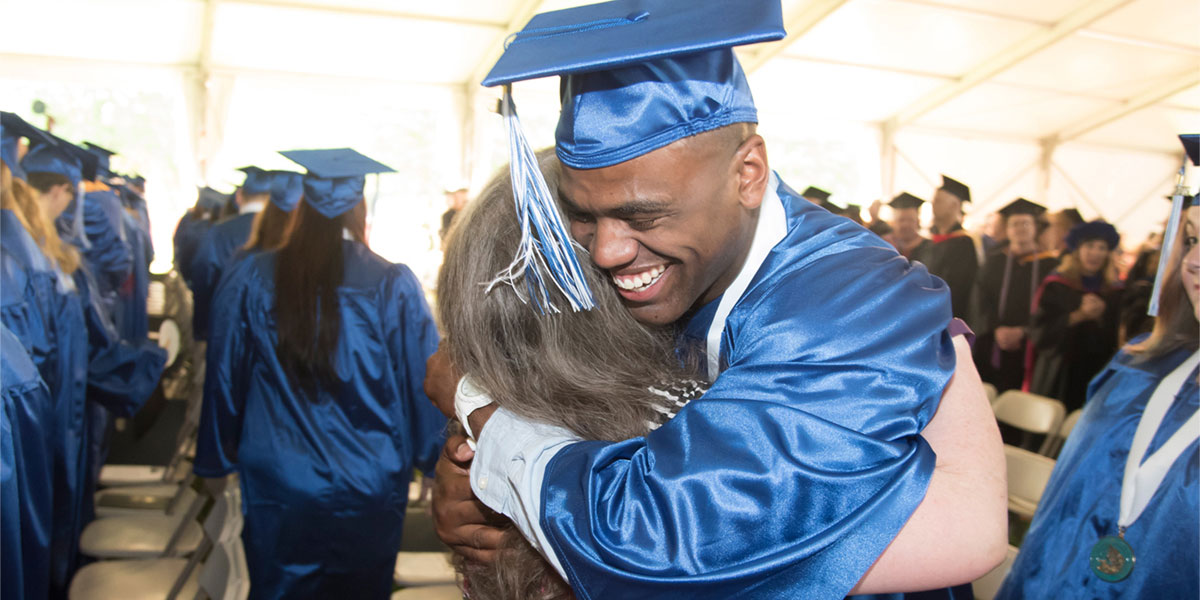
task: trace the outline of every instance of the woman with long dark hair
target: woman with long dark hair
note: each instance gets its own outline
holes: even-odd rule
[[[568,429],[583,439],[615,441],[644,436],[704,389],[695,381],[700,377],[682,366],[674,351],[674,338],[669,330],[652,330],[638,323],[623,305],[604,273],[589,260],[579,260],[589,285],[595,294],[595,309],[545,316],[523,299],[523,292],[507,285],[485,285],[507,267],[522,237],[514,210],[508,169],[502,169],[477,199],[455,218],[438,283],[438,311],[446,336],[446,347],[456,367],[500,406],[528,418]],[[473,600],[547,600],[573,597],[569,587],[514,526],[505,532],[505,546],[494,563],[482,565],[456,557],[464,588]],[[539,155],[549,190],[557,190],[558,161],[552,150]],[[564,306],[567,300],[555,291],[554,302]]]
[[[365,246],[364,174],[391,170],[349,149],[284,153],[309,169],[291,235],[278,250],[256,253],[234,265],[218,290],[214,307],[195,472],[210,479],[238,471],[245,505],[244,540],[251,581],[250,598],[384,598],[388,597],[414,465],[429,473],[438,457],[445,420],[430,403],[422,389],[426,360],[437,347],[438,335],[418,281],[405,265],[388,263]]]
[[[1061,400],[1068,412],[1083,407],[1089,382],[1117,352],[1122,286],[1110,253],[1119,245],[1120,236],[1113,226],[1100,220],[1075,226],[1067,237],[1068,250],[1059,267],[1043,280],[1034,297],[1035,310],[1030,335],[1031,350],[1025,376],[1032,379],[1028,391]]]
[[[261,212],[257,213],[254,219],[249,237],[240,250],[241,257],[249,252],[275,249],[283,245],[290,230],[292,217],[302,195],[302,182],[303,178],[302,174],[286,171],[270,171],[269,176],[271,180],[269,201]]]
[[[1197,451],[1197,412],[1200,407],[1200,391],[1197,386],[1200,338],[1200,207],[1193,205],[1185,211],[1177,242],[1163,249],[1171,254],[1162,283],[1159,314],[1151,334],[1140,336],[1124,348],[1091,383],[1089,399],[1058,460],[1013,567],[997,597],[1003,600],[1037,598],[1195,598],[1200,596],[1200,578],[1196,566],[1200,558],[1197,533],[1200,528],[1200,455]]]

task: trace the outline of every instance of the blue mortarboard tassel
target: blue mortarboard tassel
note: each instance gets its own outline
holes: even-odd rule
[[[1166,271],[1181,221],[1185,200],[1188,191],[1185,182],[1186,166],[1190,157],[1185,156],[1178,172],[1177,177],[1176,188],[1172,196],[1172,202],[1171,211],[1161,248],[1157,272],[1152,295],[1148,306],[1147,315],[1158,317],[1161,290]],[[1181,140],[1187,149],[1187,141],[1180,135]]]
[[[517,215],[522,233],[522,237],[514,261],[486,286],[488,291],[501,282],[516,288],[516,281],[523,278],[528,297],[543,314],[561,312],[551,300],[548,284],[552,283],[567,299],[573,311],[589,310],[595,306],[594,298],[581,269],[571,239],[560,218],[557,206],[542,175],[536,156],[524,135],[511,96],[511,86],[505,85],[501,109],[507,129],[511,162],[510,173]]]

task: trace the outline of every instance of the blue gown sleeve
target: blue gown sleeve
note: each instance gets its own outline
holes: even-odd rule
[[[84,225],[86,234],[91,244],[90,248],[83,249],[84,258],[92,268],[99,284],[106,290],[118,290],[132,272],[134,258],[133,249],[124,230],[123,210],[118,199],[109,192],[93,192],[85,195],[84,204]]]
[[[0,551],[6,559],[0,563],[0,593],[7,598],[22,598],[27,597],[23,589],[23,579],[20,516],[20,496],[15,466],[16,454],[9,412],[12,402],[8,397],[8,391],[5,387],[3,401],[3,410],[0,410],[0,502],[5,508],[0,513]]]
[[[197,341],[207,339],[209,331],[211,304],[220,280],[223,263],[217,247],[216,237],[211,228],[200,242],[191,264],[193,301],[193,336]]]
[[[396,274],[391,283],[389,308],[386,315],[398,315],[384,320],[394,325],[388,333],[387,339],[392,362],[393,372],[397,373],[409,404],[409,435],[414,453],[413,464],[427,476],[432,476],[444,439],[446,419],[427,397],[423,389],[426,361],[437,349],[439,336],[420,284],[413,273],[405,265],[395,265]]]
[[[129,417],[135,414],[151,396],[163,372],[167,356],[165,351],[149,340],[134,344],[121,340],[114,326],[99,309],[99,300],[96,295],[95,284],[82,265],[76,272],[75,281],[83,304],[85,321],[88,332],[88,398],[97,402],[118,417]]]
[[[221,477],[235,470],[244,417],[244,405],[247,386],[245,382],[248,324],[246,320],[248,286],[252,280],[243,276],[251,267],[250,261],[244,261],[230,271],[214,302],[213,329],[207,346],[205,380],[194,472],[203,477]]]
[[[581,442],[566,446],[551,459],[543,475],[541,525],[579,598],[635,597],[740,598],[842,598],[887,547],[924,496],[937,457],[919,433],[931,419],[955,365],[955,352],[946,328],[952,314],[946,285],[888,249],[860,248],[841,251],[839,260],[812,260],[748,290],[727,320],[722,346],[728,365],[705,396],[686,405],[673,420],[644,437],[617,443]]]

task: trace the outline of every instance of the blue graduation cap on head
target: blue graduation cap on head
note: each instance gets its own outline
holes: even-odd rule
[[[513,285],[521,277],[539,310],[557,312],[549,297],[547,285],[551,282],[566,296],[573,310],[590,309],[594,304],[568,236],[517,119],[510,83],[559,74],[562,109],[556,133],[556,154],[566,166],[581,169],[601,168],[630,160],[684,138],[739,122],[757,122],[757,115],[746,79],[731,47],[784,38],[780,0],[740,0],[736,3],[685,0],[617,0],[540,14],[507,40],[505,51],[483,82],[485,86],[505,85],[501,108],[509,133],[511,174],[519,221],[525,234],[513,264],[495,280]]]
[[[215,212],[219,212],[229,202],[230,196],[208,186],[198,189],[197,205],[202,211]]]
[[[1159,259],[1158,269],[1151,299],[1148,306],[1147,315],[1158,317],[1161,288],[1174,242],[1177,237],[1185,204],[1191,205],[1195,203],[1195,196],[1189,195],[1185,182],[1186,168],[1189,161],[1195,166],[1200,166],[1200,134],[1179,134],[1179,139],[1184,148],[1185,156],[1177,174],[1175,191],[1171,197],[1172,201],[1172,208],[1165,233]]]
[[[8,166],[14,177],[25,179],[25,174],[17,157],[20,138],[28,138],[31,145],[44,144],[55,144],[53,138],[45,132],[29,124],[20,117],[14,113],[0,111],[0,159]]]
[[[21,166],[26,173],[54,173],[68,178],[75,189],[74,209],[71,236],[85,249],[91,247],[85,231],[83,218],[84,202],[82,181],[94,179],[96,174],[97,160],[92,154],[52,134],[46,133],[47,140],[33,146],[22,159]]]
[[[91,142],[84,141],[83,144],[86,151],[96,157],[97,161],[97,174],[103,177],[109,177],[114,175],[110,169],[110,159],[116,152],[105,148]]]
[[[263,169],[253,166],[245,166],[237,170],[244,172],[246,176],[241,188],[244,195],[258,195],[270,193],[272,180],[270,173]]]
[[[325,217],[333,219],[348,211],[364,199],[365,176],[369,174],[395,172],[393,169],[349,148],[334,149],[294,150],[279,153],[304,167],[308,171],[303,180],[303,200]]]
[[[270,171],[271,181],[270,201],[283,212],[290,212],[295,209],[301,198],[303,191],[303,174],[289,171]]]

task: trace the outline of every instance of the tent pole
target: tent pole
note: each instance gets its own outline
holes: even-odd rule
[[[1038,193],[1037,202],[1048,207],[1050,206],[1050,190],[1052,177],[1052,173],[1054,165],[1053,160],[1054,153],[1058,145],[1055,139],[1048,138],[1040,141],[1041,151],[1039,162]]]
[[[880,200],[886,204],[895,195],[895,177],[896,155],[895,139],[896,125],[895,120],[889,120],[881,123],[880,127],[881,135],[881,142],[880,146],[881,156],[880,160],[881,170],[882,196]]]

